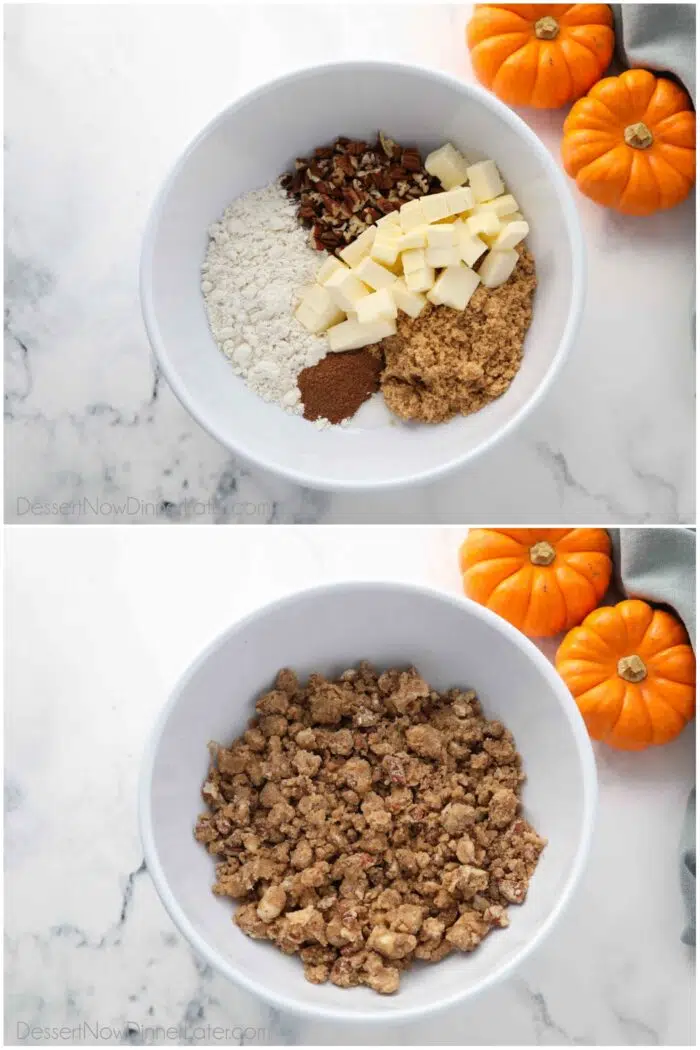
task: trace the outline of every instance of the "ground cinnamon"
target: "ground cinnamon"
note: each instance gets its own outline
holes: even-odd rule
[[[361,405],[378,389],[382,363],[381,358],[367,348],[341,353],[330,353],[317,364],[302,370],[298,378],[304,410],[303,415],[308,420],[326,419],[334,425],[354,415]]]

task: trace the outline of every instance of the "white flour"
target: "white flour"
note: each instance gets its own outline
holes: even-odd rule
[[[238,198],[228,207],[220,220],[209,228],[210,241],[202,271],[202,287],[212,333],[219,347],[231,362],[234,372],[244,378],[249,387],[265,400],[278,403],[288,411],[299,415],[303,411],[297,379],[301,370],[318,362],[328,352],[326,339],[309,334],[292,315],[303,286],[313,281],[324,256],[309,245],[307,232],[300,227],[295,216],[295,205],[277,182]]]

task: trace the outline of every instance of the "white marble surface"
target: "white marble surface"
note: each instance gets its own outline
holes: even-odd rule
[[[577,197],[589,248],[589,295],[585,318],[574,352],[554,389],[529,422],[480,463],[433,485],[372,497],[309,492],[238,462],[194,424],[153,368],[138,306],[136,275],[141,233],[152,198],[175,157],[194,134],[236,95],[279,73],[324,59],[383,56],[418,62],[472,78],[463,35],[469,5],[334,5],[257,5],[11,5],[5,10],[7,318],[6,520],[38,523],[96,521],[382,522],[415,521],[687,522],[694,520],[694,361],[690,332],[694,245],[694,203],[646,220],[616,217]],[[550,149],[557,155],[563,113],[525,115]]]
[[[145,736],[176,677],[211,637],[235,619],[275,597],[305,585],[348,577],[403,579],[460,591],[455,553],[465,531],[460,528],[365,528],[207,530],[168,529],[6,530],[7,610],[6,747],[6,1043],[42,1041],[27,1035],[27,1028],[98,1026],[117,1032],[110,1041],[139,1043],[150,1038],[140,1026],[182,1026],[175,1043],[201,1042],[202,1026],[264,1029],[251,1041],[288,1045],[690,1045],[694,1038],[694,954],[679,941],[683,918],[678,876],[678,840],[688,793],[694,781],[694,729],[665,748],[635,755],[596,748],[601,796],[592,853],[577,894],[556,929],[513,978],[472,1003],[420,1024],[386,1029],[317,1024],[279,1013],[224,980],[195,958],[168,918],[143,867],[136,821],[136,781]]]

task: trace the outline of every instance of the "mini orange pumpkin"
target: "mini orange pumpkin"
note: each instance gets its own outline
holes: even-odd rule
[[[465,594],[500,615],[529,636],[541,637],[554,635],[579,623],[601,600],[607,589],[611,574],[610,541],[606,530],[594,528],[555,529],[471,529],[460,550],[460,564]]]
[[[687,197],[695,181],[695,117],[688,95],[673,82],[641,69],[634,69],[598,82],[587,95],[573,106],[564,124],[562,146],[563,165],[582,193],[598,203],[626,214],[641,216],[672,207]]]
[[[583,95],[601,77],[611,61],[614,46],[613,19],[610,7],[605,4],[503,4],[477,4],[467,28],[467,41],[475,74],[478,80],[509,105],[549,109],[558,108]]]
[[[567,635],[556,654],[556,667],[574,696],[591,736],[619,749],[639,750],[673,740],[695,715],[695,658],[684,627],[676,617],[639,600],[626,600],[615,606],[598,608]]]

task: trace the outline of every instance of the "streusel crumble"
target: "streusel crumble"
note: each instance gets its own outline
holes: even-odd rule
[[[399,989],[400,974],[415,960],[438,962],[454,950],[472,952],[493,928],[508,926],[507,905],[522,903],[545,842],[519,813],[523,773],[512,735],[500,722],[486,719],[474,692],[452,689],[442,695],[430,687],[414,668],[377,672],[365,662],[330,681],[316,673],[302,686],[291,669],[280,670],[273,690],[257,699],[257,716],[229,748],[211,744],[212,762],[202,793],[209,811],[198,819],[195,835],[218,860],[214,892],[239,901],[234,920],[248,936],[272,941],[286,954],[300,954],[308,981],[350,987],[364,984],[385,995]]]

